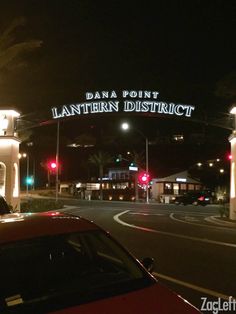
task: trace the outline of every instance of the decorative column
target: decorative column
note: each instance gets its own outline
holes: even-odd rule
[[[8,204],[12,206],[14,211],[20,211],[20,192],[19,169],[19,157],[18,159],[20,141],[17,135],[16,130],[16,120],[20,115],[19,113],[13,110],[0,110],[0,193],[6,200]]]
[[[230,134],[229,141],[231,145],[231,157],[232,155],[231,162],[230,181],[230,203],[229,214],[229,218],[233,220],[236,220],[236,131],[235,129],[231,135]]]

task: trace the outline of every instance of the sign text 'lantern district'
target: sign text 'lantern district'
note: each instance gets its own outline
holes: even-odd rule
[[[115,90],[111,91],[89,92],[85,93],[86,101],[82,103],[70,104],[52,108],[52,114],[54,119],[62,118],[71,116],[91,114],[100,113],[123,112],[148,113],[154,113],[172,115],[190,117],[195,108],[194,106],[190,105],[179,104],[163,102],[164,101],[158,101],[158,97],[159,93],[155,91],[145,91],[139,90],[140,91],[131,90],[133,91],[123,90],[121,97],[122,101],[120,101]]]

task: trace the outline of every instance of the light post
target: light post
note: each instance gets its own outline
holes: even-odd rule
[[[230,179],[230,203],[229,214],[229,218],[233,220],[236,220],[236,106],[235,106],[231,108],[230,113],[234,115],[234,120],[235,118],[234,124],[234,128],[232,133],[229,138],[229,141],[231,145],[231,160]]]
[[[57,126],[57,135],[56,152],[56,202],[58,201],[59,185],[59,152],[60,136],[60,124],[58,119]]]
[[[147,175],[149,172],[149,162],[148,164],[149,157],[148,153],[149,155],[148,147],[149,149],[148,143],[148,139],[140,130],[135,128],[136,131],[144,138],[145,142],[145,159],[146,171]],[[130,126],[127,122],[123,122],[121,125],[121,129],[125,131],[128,131],[130,127]],[[148,189],[149,183],[148,181],[146,184],[146,203],[149,203],[149,193]]]
[[[24,158],[26,158],[27,163],[26,170],[26,194],[28,198],[29,186],[29,180],[28,182],[29,174],[29,154],[23,153],[19,153],[18,155],[19,159]]]

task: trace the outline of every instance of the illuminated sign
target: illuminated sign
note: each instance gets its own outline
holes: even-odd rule
[[[52,108],[52,115],[54,119],[62,118],[71,116],[101,113],[122,112],[149,113],[154,113],[172,115],[190,117],[195,108],[194,106],[181,104],[169,103],[159,100],[158,97],[159,93],[156,91],[144,91],[140,90],[138,91],[132,90],[134,91],[123,90],[120,96],[116,91],[112,90],[114,91],[88,92],[85,95],[86,101],[81,103],[70,104]]]
[[[176,182],[187,182],[187,179],[185,178],[176,178]]]

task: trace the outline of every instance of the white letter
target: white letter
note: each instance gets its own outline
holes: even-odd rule
[[[66,116],[70,116],[71,114],[66,105],[65,104],[62,108],[62,112],[61,115],[62,117]]]
[[[86,100],[93,99],[93,94],[88,92],[86,94]]]
[[[130,97],[134,98],[137,97],[137,92],[135,91],[130,91]]]
[[[192,116],[191,115],[192,110],[196,109],[195,108],[194,106],[186,106],[187,108],[185,116],[188,117]]]
[[[108,91],[102,91],[102,98],[109,98],[109,94]]]
[[[94,99],[100,99],[101,98],[99,92],[95,92]]]
[[[177,105],[174,110],[175,114],[179,116],[181,116],[185,113],[184,112],[180,112],[179,110],[181,107],[184,111],[184,106],[182,105]]]
[[[124,104],[124,111],[126,112],[135,111],[135,103],[132,101],[125,101]]]
[[[154,100],[155,99],[156,99],[158,94],[160,93],[158,92],[152,92]]]
[[[61,115],[58,115],[57,112],[57,108],[55,107],[50,110],[52,110],[53,118],[56,119],[61,117]]]
[[[112,91],[111,94],[110,98],[117,98],[116,92],[114,91]]]
[[[71,114],[71,115],[75,115],[76,114],[80,115],[81,114],[80,109],[80,105],[79,104],[75,104],[75,106],[73,103],[71,106],[70,104]]]
[[[118,105],[119,107],[119,101],[114,101],[116,102],[110,101],[108,103],[110,107],[110,111],[109,109],[110,112],[114,111],[118,112],[119,108]]]
[[[92,109],[91,107],[91,113],[95,113],[99,112],[99,103],[97,102],[95,102],[91,104]]]
[[[149,91],[144,91],[144,98],[151,98],[151,92]]]
[[[149,102],[142,102],[141,107],[141,111],[144,112],[148,112],[149,110]]]
[[[125,97],[126,99],[126,96],[130,93],[128,91],[124,90],[122,94],[124,99]]]

